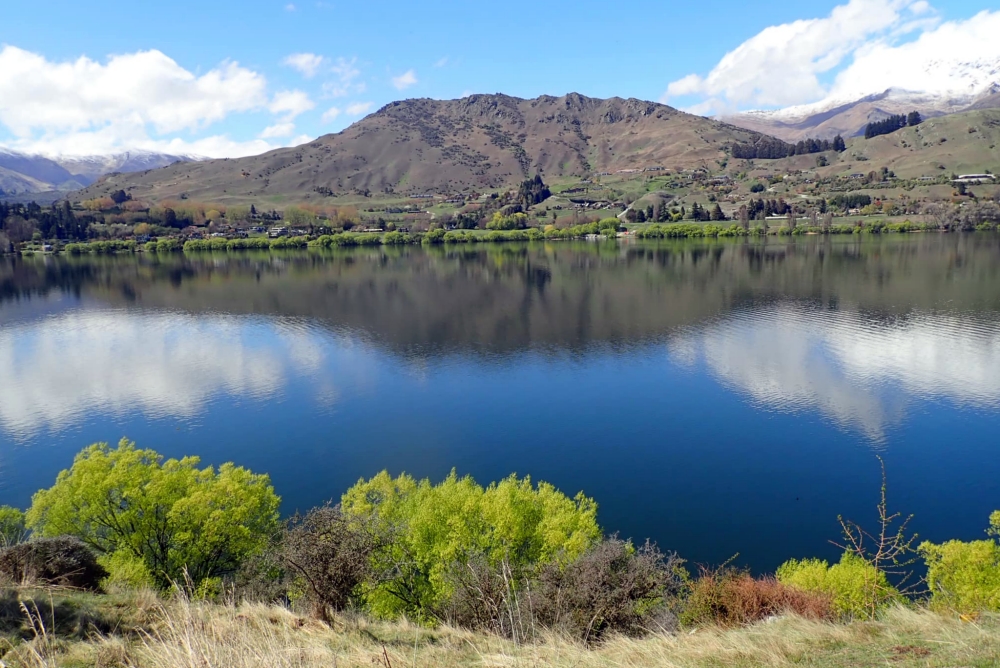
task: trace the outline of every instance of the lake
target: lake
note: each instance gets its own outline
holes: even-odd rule
[[[440,480],[453,468],[484,483],[518,472],[597,499],[602,527],[640,541],[648,538],[696,563],[718,564],[732,557],[758,571],[772,569],[789,557],[837,557],[838,515],[869,523],[875,515],[880,479],[878,455],[886,461],[890,507],[915,516],[912,526],[924,539],[982,539],[989,513],[1000,506],[1000,236],[980,233],[720,242],[579,243],[226,254],[0,258],[0,503],[26,507],[84,445],[127,437],[170,456],[194,454],[215,465],[229,460],[270,475],[288,513],[338,498],[352,483],[386,469]]]

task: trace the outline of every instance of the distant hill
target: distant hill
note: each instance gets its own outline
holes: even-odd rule
[[[722,119],[737,126],[774,136],[792,143],[808,138],[831,139],[839,134],[846,138],[863,135],[867,125],[893,115],[919,111],[924,118],[933,118],[973,110],[1000,108],[1000,85],[993,84],[973,95],[944,95],[891,89],[853,101],[833,104],[808,105],[772,111],[748,112],[727,116]]]
[[[545,96],[529,100],[501,95],[477,95],[450,101],[415,99],[392,103],[338,134],[327,135],[301,146],[276,150],[256,157],[177,164],[153,171],[108,176],[73,196],[77,199],[92,198],[123,188],[138,198],[154,200],[183,197],[201,200],[235,201],[277,196],[295,202],[355,191],[415,194],[485,190],[513,184],[539,171],[548,179],[619,170],[663,166],[675,168],[717,167],[731,143],[753,141],[758,134],[651,102],[616,98],[604,100],[572,94],[561,97]]]
[[[142,151],[130,151],[100,156],[63,156],[53,157],[23,153],[0,148],[0,197],[7,199],[32,199],[51,200],[91,184],[103,175],[113,172],[132,172],[162,167],[180,161],[190,161],[200,159],[193,156],[182,156]]]
[[[776,172],[799,170],[814,171],[823,177],[837,174],[866,173],[886,167],[902,178],[948,175],[955,173],[981,173],[987,170],[1000,173],[1000,109],[981,109],[931,118],[916,127],[908,127],[892,133],[868,139],[858,137],[847,141],[847,150],[842,153],[825,153],[829,166],[817,167],[817,155],[804,155],[772,161],[756,160],[755,165]]]

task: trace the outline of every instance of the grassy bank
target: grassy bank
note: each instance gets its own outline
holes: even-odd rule
[[[676,634],[655,633],[639,639],[612,637],[592,649],[557,634],[547,634],[532,644],[516,644],[498,637],[444,626],[432,629],[402,621],[381,623],[350,614],[338,615],[327,624],[280,607],[246,604],[217,604],[164,599],[149,591],[101,596],[26,589],[17,594],[17,604],[9,594],[0,610],[0,662],[10,668],[84,667],[121,668],[367,667],[466,666],[503,667],[537,666],[630,667],[813,666],[827,668],[855,666],[995,666],[1000,664],[1000,617],[987,615],[971,621],[907,608],[888,608],[877,621],[836,624],[783,616],[745,628],[704,627]]]

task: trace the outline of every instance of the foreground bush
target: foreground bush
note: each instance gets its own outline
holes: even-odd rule
[[[844,553],[840,562],[831,566],[828,562],[817,559],[790,560],[778,568],[777,577],[780,582],[804,591],[829,595],[832,599],[834,612],[841,616],[859,618],[872,618],[875,612],[889,604],[903,600],[902,596],[888,581],[886,574],[853,553]]]
[[[375,553],[390,545],[390,535],[373,518],[346,516],[339,508],[324,507],[311,510],[303,516],[295,516],[288,522],[279,552],[280,563],[297,578],[313,608],[314,616],[328,621],[330,611],[343,611],[355,597],[361,584],[375,580],[373,569]]]
[[[164,461],[155,451],[135,449],[135,444],[123,439],[115,449],[104,443],[92,445],[76,456],[72,469],[61,471],[53,488],[35,493],[27,517],[28,526],[39,536],[74,535],[103,556],[121,551],[143,562],[159,587],[190,580],[196,583],[235,571],[243,559],[262,550],[278,527],[278,501],[267,475],[256,475],[232,464],[198,469],[198,457]]]
[[[0,548],[6,547],[18,544],[27,540],[28,533],[25,521],[24,513],[18,509],[8,506],[0,506]]]
[[[555,561],[567,563],[584,553],[602,538],[596,519],[597,503],[579,493],[573,500],[543,481],[534,487],[529,478],[510,477],[485,489],[469,477],[459,478],[454,472],[438,485],[403,475],[394,479],[384,472],[367,481],[362,480],[344,494],[341,501],[344,512],[352,517],[375,518],[385,530],[395,529],[395,540],[380,556],[379,571],[393,574],[380,583],[366,585],[363,598],[370,611],[378,616],[393,617],[405,614],[422,619],[440,619],[455,585],[448,576],[451,565],[481,558],[493,569],[506,562],[518,582],[533,568]]]
[[[921,544],[918,550],[924,558],[928,568],[927,581],[931,594],[931,602],[933,606],[969,613],[984,611],[1000,612],[1000,546],[993,540],[965,542],[954,540],[939,545],[928,542]],[[995,512],[990,519],[991,526],[987,533],[1000,537],[1000,512]]]
[[[724,627],[736,627],[755,623],[777,615],[792,613],[810,619],[829,619],[833,616],[832,597],[825,592],[807,591],[790,586],[771,577],[754,578],[749,573],[728,569],[717,571],[706,571],[696,580],[690,583],[690,591],[680,620],[687,626],[717,625]]]
[[[66,536],[54,538],[43,538],[0,550],[0,578],[15,584],[39,584],[97,591],[100,587],[101,580],[107,576],[107,572],[98,562],[93,552],[78,539]]]
[[[568,565],[550,564],[543,569],[530,591],[531,608],[538,622],[546,627],[560,630],[586,642],[599,640],[609,634],[639,635],[652,630],[673,630],[677,624],[671,608],[678,600],[684,584],[681,567],[682,562],[675,554],[663,555],[655,545],[649,543],[637,549],[630,543],[612,537],[602,542]]]

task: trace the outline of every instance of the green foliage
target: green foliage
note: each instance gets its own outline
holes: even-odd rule
[[[963,612],[1000,611],[1000,545],[991,540],[964,542],[954,540],[938,545],[927,542],[920,545],[919,551],[926,561],[928,568],[927,580],[932,596],[932,605]]]
[[[921,544],[918,549],[928,567],[927,581],[932,597],[932,605],[967,613],[986,611],[1000,612],[1000,545],[992,540],[965,542],[954,540],[939,545],[928,542]],[[1000,510],[990,515],[990,528],[986,531],[991,536],[1000,537]]]
[[[156,583],[145,562],[141,559],[125,551],[119,551],[99,556],[98,562],[109,574],[101,583],[102,588],[109,590],[120,589],[133,590],[149,588],[155,588]]]
[[[425,244],[435,244],[442,243],[446,234],[446,232],[442,229],[436,229],[430,231],[423,236],[422,243]]]
[[[36,493],[26,517],[29,528],[41,536],[74,535],[104,556],[121,551],[143,561],[159,587],[184,580],[185,573],[194,582],[235,571],[243,559],[262,550],[278,527],[278,501],[267,475],[256,475],[243,468],[224,463],[217,471],[210,467],[198,469],[198,457],[165,460],[153,450],[137,450],[134,443],[123,439],[115,449],[102,442],[88,447],[76,456],[72,468],[61,472],[54,486]]]
[[[180,241],[174,238],[160,239],[156,244],[156,251],[159,253],[168,253],[181,251],[183,247]]]
[[[0,506],[0,547],[4,547],[17,544],[26,540],[28,535],[24,513],[19,509],[8,506]]]
[[[311,212],[295,206],[291,206],[286,209],[283,214],[284,220],[290,227],[310,227],[316,224],[317,218],[315,214]]]
[[[96,241],[88,243],[71,243],[64,245],[63,251],[71,255],[78,255],[87,253],[102,254],[127,253],[135,252],[138,244],[133,240],[112,240],[108,241]]]
[[[833,597],[833,606],[836,613],[843,616],[861,618],[870,616],[870,611],[879,609],[892,602],[902,600],[900,593],[889,584],[885,573],[872,566],[856,555],[846,551],[839,563],[830,566],[827,562],[816,559],[790,560],[779,567],[776,574],[779,582],[806,591],[823,593]]]
[[[528,216],[523,213],[516,213],[509,215],[504,215],[500,212],[496,212],[486,226],[490,230],[515,230],[527,228],[528,222]]]
[[[812,591],[833,596],[833,610],[839,615],[862,618],[870,616],[870,611],[879,609],[890,603],[902,600],[902,595],[890,584],[885,574],[856,555],[846,551],[838,563],[831,566],[825,561],[817,559],[790,560],[779,566],[777,574],[778,582],[807,591]]]
[[[596,519],[597,503],[580,493],[573,500],[543,481],[534,487],[529,478],[510,477],[485,489],[469,477],[459,478],[454,471],[437,486],[426,480],[418,481],[404,474],[394,479],[385,471],[367,481],[361,480],[341,497],[345,514],[376,518],[396,531],[396,539],[386,555],[386,569],[396,573],[389,581],[367,587],[363,595],[370,610],[378,616],[391,617],[406,614],[425,619],[437,617],[439,608],[451,595],[452,584],[447,576],[450,566],[479,558],[495,567],[504,561],[514,573],[523,573],[535,567],[556,561],[567,562],[583,554],[602,537]]]

